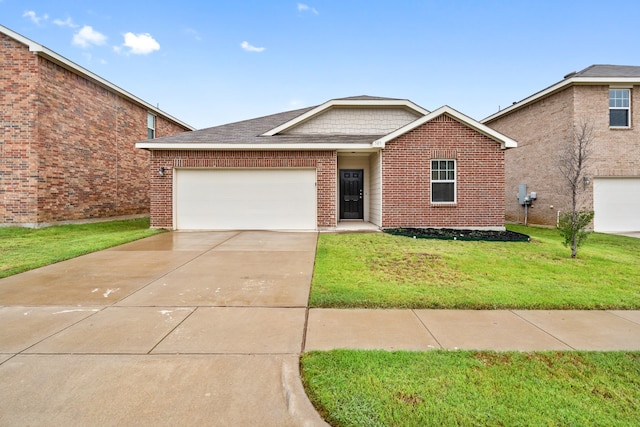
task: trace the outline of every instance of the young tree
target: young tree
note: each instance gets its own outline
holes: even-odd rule
[[[571,247],[571,257],[576,258],[578,248],[588,236],[586,229],[594,217],[594,211],[585,209],[581,204],[582,196],[586,189],[588,180],[586,173],[586,166],[590,157],[593,140],[593,127],[590,121],[585,120],[573,128],[571,139],[560,156],[558,167],[571,200],[571,210],[561,214],[559,221],[558,228],[564,239],[564,245]]]

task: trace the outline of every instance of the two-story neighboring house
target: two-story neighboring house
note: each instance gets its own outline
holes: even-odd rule
[[[0,25],[0,225],[36,227],[59,223],[149,214],[150,198],[149,193],[150,153],[135,148],[135,142],[149,138],[173,135],[193,128],[43,46]]]
[[[591,157],[587,164],[587,175],[583,182],[584,207],[595,211],[594,230],[604,232],[640,231],[640,66],[593,65],[583,70],[568,74],[564,79],[484,119],[482,123],[518,141],[518,149],[505,151],[506,221],[523,222],[524,208],[517,196],[520,184],[526,184],[527,194],[534,191],[538,197],[527,211],[529,224],[555,226],[560,212],[569,208],[569,197],[558,165],[563,146],[571,141],[573,128],[586,121],[593,128]]]

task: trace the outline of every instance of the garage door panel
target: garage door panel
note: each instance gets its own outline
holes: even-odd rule
[[[613,232],[640,231],[640,187],[640,178],[596,178],[594,181],[594,209],[595,213],[594,222],[594,230],[600,232]]]
[[[316,229],[316,174],[314,169],[178,169],[176,175],[175,206],[176,228],[181,229]]]

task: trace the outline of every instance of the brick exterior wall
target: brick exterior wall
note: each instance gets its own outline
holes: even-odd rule
[[[135,142],[147,139],[147,109],[117,93],[29,51],[28,47],[0,33],[0,45],[3,64],[2,95],[0,102],[3,133],[0,143],[0,224],[37,226],[43,224],[149,213],[149,152],[135,148]],[[179,124],[159,115],[156,120],[156,137],[166,136],[188,130]]]
[[[337,165],[337,155],[335,151],[290,151],[286,152],[266,151],[207,151],[153,150],[151,154],[151,227],[156,228],[173,228],[173,174],[174,168],[315,168],[317,173],[317,227],[333,227],[337,225],[336,204],[337,179],[336,175]],[[158,176],[158,170],[162,167],[166,168],[164,176]]]
[[[429,227],[488,228],[499,229],[504,227],[504,150],[500,149],[500,144],[447,116],[443,115],[387,143],[382,153],[382,227]],[[430,185],[430,160],[444,158],[457,160],[457,202],[453,205],[432,204]]]
[[[591,158],[587,166],[587,172],[592,184],[586,187],[580,204],[587,209],[593,209],[593,178],[621,176],[640,177],[640,86],[634,86],[631,92],[631,129],[609,129],[609,85],[573,85],[561,91],[487,123],[491,127],[517,141],[519,148],[507,150],[505,160],[506,220],[512,222],[524,222],[524,209],[517,201],[518,184],[527,184],[528,190],[537,192],[537,199],[528,213],[528,223],[534,225],[556,226],[558,212],[569,209],[570,203],[569,193],[559,172],[558,165],[559,154],[565,144],[571,141],[572,127],[587,119],[593,126],[594,132]]]
[[[36,57],[23,45],[0,33],[0,56],[2,77],[0,81],[0,120],[2,127],[2,135],[0,135],[0,223],[23,222],[35,222],[36,218],[34,214],[37,210],[37,194],[38,182],[37,175],[32,172],[37,169],[36,147],[29,143],[35,136],[35,124],[37,120],[36,101],[37,77],[38,65]]]

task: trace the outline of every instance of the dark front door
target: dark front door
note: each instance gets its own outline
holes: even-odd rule
[[[340,219],[364,219],[363,200],[363,170],[340,170]]]

